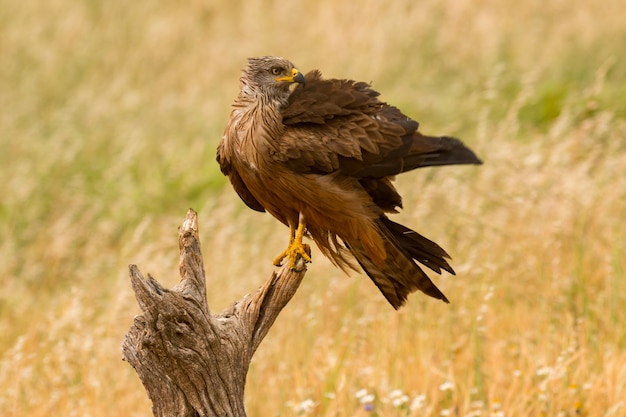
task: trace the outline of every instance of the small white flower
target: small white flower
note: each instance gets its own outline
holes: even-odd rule
[[[403,396],[403,394],[402,390],[398,389],[394,389],[396,390],[392,390],[388,395],[389,398],[392,399],[397,398]]]
[[[397,408],[398,408],[402,406],[408,402],[409,398],[407,395],[400,395],[402,396],[393,399],[392,401],[392,405]]]
[[[411,411],[414,411],[420,409],[424,406],[426,399],[426,395],[424,394],[420,394],[415,397],[411,403],[409,407]]]
[[[368,393],[367,389],[364,388],[359,390],[355,393],[355,397],[358,399],[360,399],[367,395],[368,395]]]
[[[359,400],[361,404],[369,404],[373,403],[375,399],[375,395],[373,394],[368,394],[363,396],[359,399]]]
[[[313,409],[316,405],[315,401],[311,399],[305,399],[305,400],[295,406],[294,409],[297,413],[304,413],[304,414],[308,413],[313,410]]]
[[[450,381],[446,381],[440,385],[439,388],[442,391],[453,390],[454,386],[454,383]]]
[[[548,366],[545,366],[538,369],[537,368],[536,375],[541,376],[545,376],[549,375],[553,372],[553,368]]]

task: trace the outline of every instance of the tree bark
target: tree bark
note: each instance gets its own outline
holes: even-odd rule
[[[166,289],[149,275],[146,279],[135,265],[129,265],[131,283],[143,315],[135,317],[133,325],[125,337],[122,345],[123,359],[132,365],[138,374],[153,404],[153,415],[159,416],[245,417],[244,400],[244,387],[251,358],[282,309],[294,295],[307,271],[304,262],[300,259],[295,271],[284,265],[277,273],[273,273],[264,285],[253,294],[246,295],[220,314],[211,316],[206,296],[206,279],[198,234],[197,215],[191,208],[179,230],[180,266],[181,281],[171,289]]]

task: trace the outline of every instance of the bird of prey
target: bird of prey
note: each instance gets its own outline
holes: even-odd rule
[[[285,258],[293,269],[299,257],[310,263],[310,247],[302,242],[304,236],[310,237],[326,257],[345,271],[349,268],[356,269],[355,260],[396,310],[405,303],[408,294],[420,290],[429,296],[449,302],[420,267],[419,263],[440,274],[442,270],[455,274],[445,258],[451,258],[439,245],[408,228],[389,219],[387,215],[402,207],[402,198],[391,183],[395,175],[421,167],[458,164],[482,164],[477,156],[459,140],[451,137],[430,137],[418,132],[419,124],[394,107],[379,100],[379,94],[367,83],[344,79],[324,79],[319,71],[314,70],[304,75],[289,61],[280,57],[265,56],[249,59],[240,79],[240,91],[234,103],[228,124],[217,150],[217,161],[241,199],[253,210],[269,213],[291,229],[288,247],[274,262],[278,267]]]

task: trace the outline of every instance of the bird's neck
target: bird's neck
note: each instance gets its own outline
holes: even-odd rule
[[[241,131],[255,131],[263,127],[272,129],[282,127],[282,119],[281,110],[283,105],[280,101],[248,96],[241,93],[233,105],[233,112],[232,116],[236,118],[240,127]]]
[[[240,92],[233,106],[233,116],[237,117],[241,125],[242,131],[248,131],[249,133],[258,134],[260,129],[268,130],[268,134],[275,136],[279,135],[282,131],[282,109],[287,105],[289,93],[282,95],[278,95],[274,92],[264,91],[259,87],[252,87],[242,82]]]
[[[235,106],[242,105],[246,107],[250,107],[272,108],[279,110],[287,106],[289,94],[279,95],[269,93],[246,86],[243,85],[235,102]]]

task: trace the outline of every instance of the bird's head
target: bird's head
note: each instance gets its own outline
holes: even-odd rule
[[[281,57],[267,56],[262,57],[248,58],[248,66],[244,69],[242,79],[242,87],[246,87],[254,92],[279,96],[287,96],[290,90],[290,86],[296,83],[304,84],[304,75],[289,61]]]

